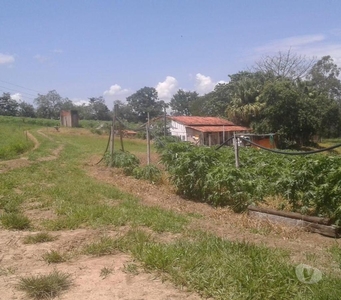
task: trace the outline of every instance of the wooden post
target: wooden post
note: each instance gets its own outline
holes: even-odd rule
[[[239,156],[238,141],[237,136],[236,138],[236,134],[234,131],[234,142],[235,158],[235,164],[236,168],[239,168]]]
[[[166,137],[167,133],[167,127],[166,112],[166,105],[164,105],[164,137]]]
[[[116,113],[115,106],[117,105],[114,105],[113,112],[113,119],[111,128],[110,145],[110,162],[109,166],[112,167],[113,163],[114,151],[114,130],[116,119]]]
[[[150,121],[149,111],[148,113],[148,119],[146,127],[147,141],[147,165],[150,165],[150,135],[149,131]]]

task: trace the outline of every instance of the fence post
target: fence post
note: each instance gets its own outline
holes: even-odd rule
[[[239,168],[239,153],[238,144],[238,140],[236,136],[236,134],[234,131],[234,141],[233,139],[234,143],[235,157],[235,164],[236,168]]]

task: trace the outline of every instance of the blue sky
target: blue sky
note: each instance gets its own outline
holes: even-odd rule
[[[263,56],[287,50],[309,57],[331,55],[337,64],[341,67],[341,1],[337,0],[251,0],[247,1],[211,0],[96,0],[40,1],[0,0],[0,93],[9,92],[16,98],[32,103],[38,92],[44,94],[55,89],[62,97],[66,97],[78,103],[91,97],[104,96],[109,109],[116,98],[122,100],[144,86],[155,87],[159,93],[159,98],[168,101],[179,88],[204,94],[212,90],[217,82],[228,81],[228,75],[250,68]]]

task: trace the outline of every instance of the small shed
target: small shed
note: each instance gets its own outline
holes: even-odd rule
[[[79,125],[79,120],[78,111],[76,110],[62,110],[60,113],[60,125],[66,127],[78,127]]]

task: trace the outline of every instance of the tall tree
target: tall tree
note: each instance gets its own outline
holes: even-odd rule
[[[60,112],[65,101],[55,90],[51,90],[53,91],[50,91],[45,95],[38,94],[38,97],[34,99],[34,102],[37,106],[37,117],[52,119],[50,118],[57,119],[60,117]]]
[[[329,56],[325,56],[318,60],[309,72],[307,77],[311,86],[320,93],[324,93],[330,98],[335,100],[341,103],[341,82],[339,78],[340,73],[341,69],[335,64],[333,59]]]
[[[265,73],[269,73],[276,77],[289,78],[287,79],[295,80],[298,78],[304,78],[314,64],[316,60],[313,58],[309,59],[302,55],[292,53],[290,49],[286,52],[278,51],[277,55],[271,56],[265,56],[255,63],[254,69],[261,72]]]
[[[191,108],[192,103],[195,102],[198,97],[198,93],[196,92],[185,91],[181,89],[179,89],[176,94],[174,94],[170,102],[170,106],[174,113],[174,115],[181,115],[188,116],[192,115]]]
[[[32,104],[27,103],[23,101],[21,102],[20,102],[18,107],[18,111],[17,115],[21,117],[29,117],[34,118],[36,117],[36,113],[34,108]]]
[[[131,107],[134,113],[136,114],[138,121],[142,122],[146,122],[148,114],[149,112],[150,118],[156,117],[162,114],[163,104],[162,102],[158,100],[158,94],[155,88],[149,87],[144,87],[139,90],[127,98],[127,102]]]
[[[99,97],[95,97],[89,98],[89,105],[90,117],[91,119],[102,120],[110,120],[111,118],[110,112],[107,106],[106,106],[104,98],[101,96]]]
[[[3,94],[0,98],[0,115],[9,116],[15,116],[17,113],[18,103],[16,100],[12,99],[10,93],[3,93]]]

